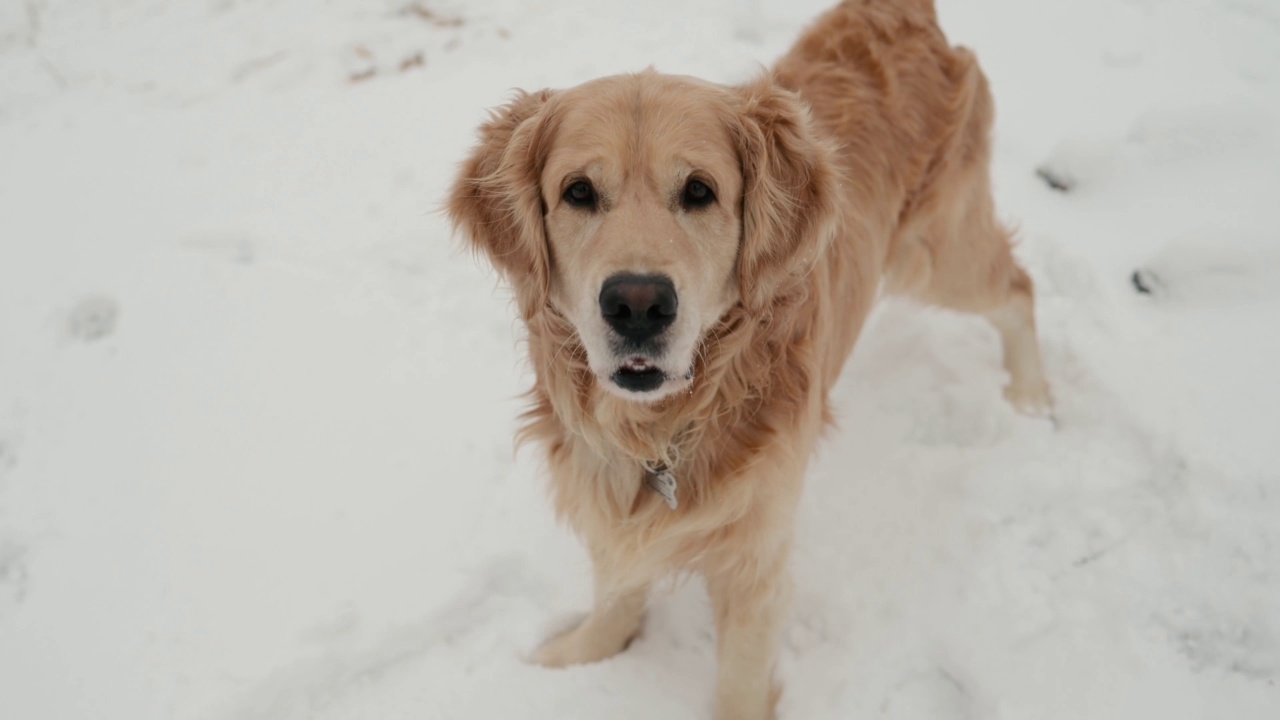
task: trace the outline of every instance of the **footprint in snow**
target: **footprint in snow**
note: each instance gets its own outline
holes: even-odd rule
[[[26,559],[26,548],[7,538],[0,538],[0,617],[19,606],[25,597],[29,575]]]
[[[1070,137],[1061,141],[1035,169],[1035,174],[1052,190],[1064,193],[1074,193],[1080,185],[1095,186],[1114,174],[1118,149],[1115,139],[1096,137]]]
[[[502,643],[532,603],[529,595],[538,593],[537,583],[529,577],[523,557],[495,557],[476,569],[453,597],[416,622],[399,625],[380,637],[360,637],[360,619],[353,610],[345,610],[331,621],[314,626],[301,639],[320,645],[320,652],[315,657],[280,669],[258,683],[228,709],[227,717],[239,720],[286,720],[315,717],[347,694],[387,676],[419,672],[415,668],[429,653],[455,654],[457,645],[469,643]]]
[[[1104,135],[1064,137],[1035,169],[1035,174],[1052,190],[1064,193],[1073,193],[1086,189],[1095,191],[1132,173],[1136,167],[1175,167],[1223,157],[1246,159],[1258,140],[1273,133],[1274,123],[1266,109],[1251,101],[1235,101],[1226,103],[1150,108],[1137,119],[1124,136]]]
[[[85,343],[95,342],[111,335],[116,327],[119,315],[119,306],[116,300],[109,296],[96,294],[84,297],[77,302],[67,317],[66,330],[70,337]]]
[[[1250,680],[1271,681],[1280,673],[1280,644],[1265,617],[1252,617],[1224,612],[1219,608],[1184,607],[1158,617],[1156,622],[1163,627],[1172,645],[1196,672],[1200,672],[1210,669],[1236,674]]]
[[[17,459],[12,444],[2,437],[0,437],[0,478],[2,478],[4,473],[12,468],[16,465]]]
[[[878,716],[882,720],[967,720],[973,717],[972,699],[961,682],[944,670],[938,668],[909,676],[890,689]]]
[[[1274,280],[1280,276],[1280,253],[1262,247],[1262,243],[1251,243],[1252,248],[1219,243],[1180,241],[1171,244],[1133,272],[1130,281],[1135,292],[1164,300],[1201,306],[1226,306],[1273,298],[1280,292]]]

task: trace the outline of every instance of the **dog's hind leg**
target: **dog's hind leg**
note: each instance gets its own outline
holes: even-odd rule
[[[960,197],[939,198],[928,224],[902,234],[889,268],[890,288],[932,304],[982,315],[996,327],[1002,343],[1004,365],[1011,378],[1004,395],[1020,411],[1037,416],[1049,412],[1051,401],[1036,330],[1034,287],[1027,273],[1012,256],[1011,235],[995,218],[985,167],[978,166],[953,181]]]
[[[1007,294],[1002,302],[982,313],[997,329],[1001,337],[1004,365],[1011,378],[1010,384],[1005,388],[1005,397],[1016,407],[1025,413],[1039,415],[1050,411],[1051,401],[1048,384],[1044,376],[1043,365],[1034,316],[1034,298],[1032,282],[1024,269],[1014,263],[1011,267]]]

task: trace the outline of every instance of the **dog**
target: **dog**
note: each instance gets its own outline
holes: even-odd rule
[[[989,178],[992,95],[972,52],[949,44],[938,26],[932,0],[847,0],[820,17],[770,72],[734,88],[651,71],[608,77],[568,89],[524,93],[492,112],[452,188],[445,210],[469,246],[487,258],[511,286],[524,324],[535,380],[519,438],[544,448],[554,510],[584,541],[594,565],[594,609],[579,625],[538,647],[531,660],[551,668],[600,661],[622,651],[641,627],[650,584],[672,573],[701,573],[707,581],[718,638],[716,717],[723,720],[772,718],[779,693],[773,669],[787,605],[789,545],[806,466],[820,433],[832,420],[828,396],[878,295],[898,294],[988,318],[1001,337],[1009,400],[1024,411],[1045,412],[1051,403],[1035,329],[1033,283],[1011,254],[1011,233],[996,219]]]

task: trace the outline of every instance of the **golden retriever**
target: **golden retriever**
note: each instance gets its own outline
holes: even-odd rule
[[[995,218],[988,173],[992,99],[972,53],[949,45],[937,25],[932,0],[847,0],[821,17],[767,76],[735,88],[648,71],[604,78],[570,89],[523,93],[491,115],[453,188],[446,210],[472,247],[487,256],[514,289],[536,378],[521,437],[546,448],[555,511],[585,540],[594,564],[595,606],[585,621],[536,650],[534,661],[556,667],[602,660],[624,649],[641,625],[649,585],[673,572],[700,572],[707,580],[718,636],[717,719],[750,720],[772,717],[778,693],[772,674],[788,597],[787,565],[793,520],[809,456],[830,415],[827,397],[881,288],[989,318],[1001,335],[1010,401],[1027,410],[1045,410],[1050,402],[1035,331],[1032,282],[1011,256],[1010,233]]]

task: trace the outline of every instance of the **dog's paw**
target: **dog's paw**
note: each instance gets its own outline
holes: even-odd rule
[[[1008,385],[1004,390],[1004,396],[1017,411],[1027,416],[1039,418],[1046,418],[1052,415],[1053,406],[1052,399],[1048,384],[1042,381],[1040,382],[1016,383]]]
[[[619,636],[615,634],[598,631],[588,619],[576,627],[550,639],[532,653],[530,660],[535,664],[550,668],[559,668],[602,661],[619,653],[625,649],[634,637],[634,633]]]

